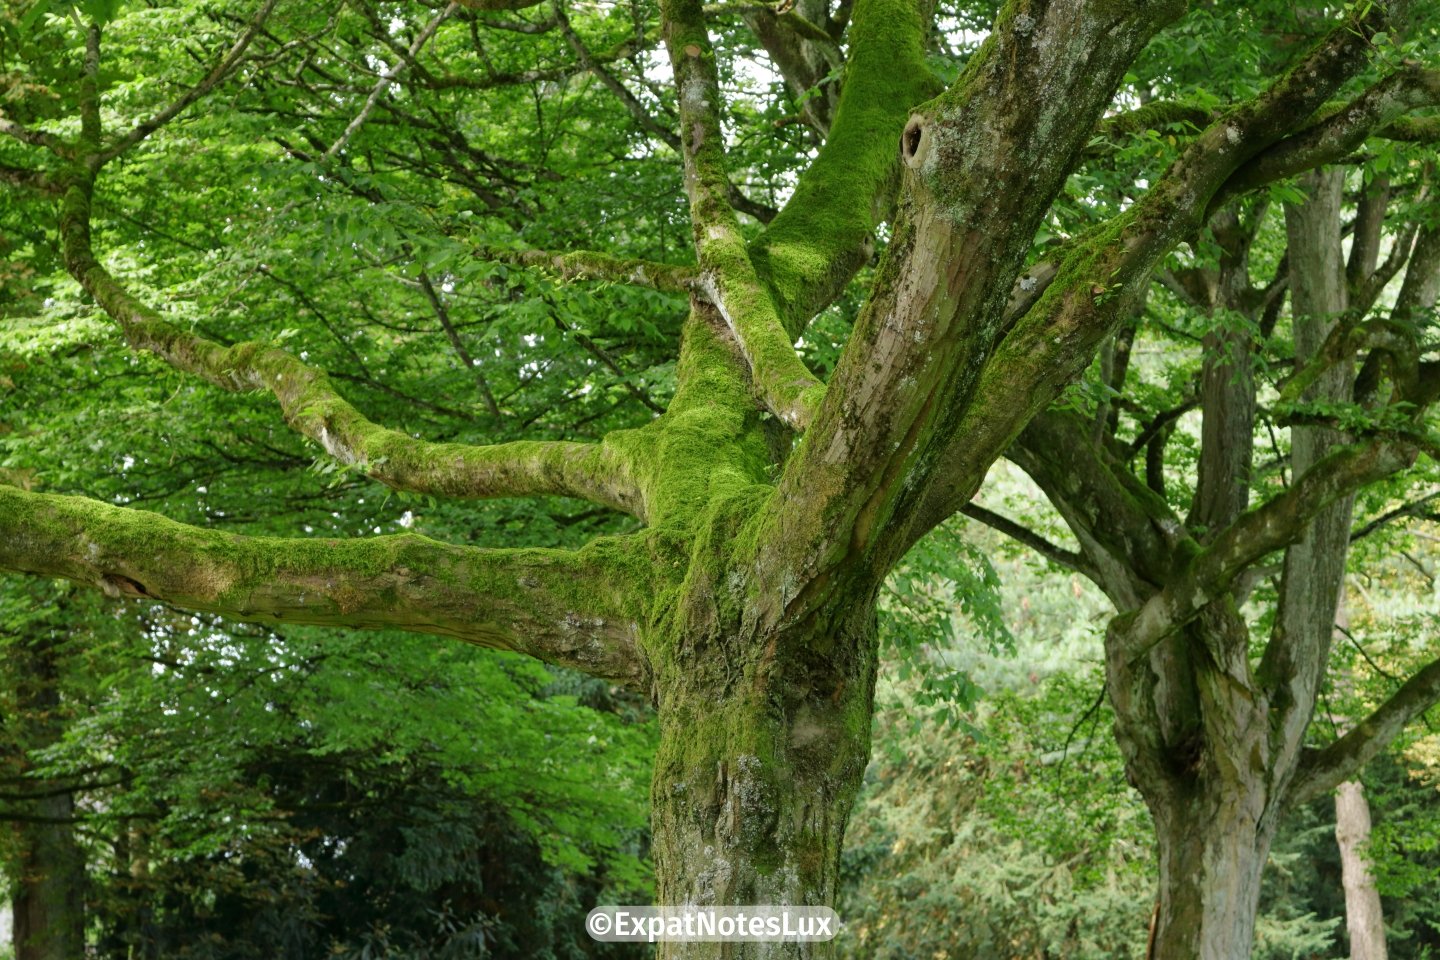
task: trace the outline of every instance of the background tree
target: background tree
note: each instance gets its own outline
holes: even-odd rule
[[[1189,257],[1170,261],[1156,280],[1183,311],[1178,319],[1157,303],[1157,326],[1123,334],[1098,372],[1103,403],[1047,412],[1030,423],[1012,453],[1065,519],[1081,547],[1070,559],[1108,593],[1120,611],[1108,636],[1109,686],[1132,780],[1146,797],[1156,822],[1162,878],[1157,956],[1204,948],[1238,956],[1251,934],[1235,917],[1253,916],[1269,844],[1289,805],[1329,791],[1352,775],[1410,720],[1432,705],[1439,668],[1428,666],[1346,736],[1318,751],[1307,751],[1307,735],[1327,667],[1352,524],[1354,480],[1376,485],[1409,467],[1409,459],[1387,462],[1377,439],[1401,430],[1423,398],[1418,358],[1440,285],[1440,237],[1431,226],[1426,163],[1401,164],[1394,181],[1359,183],[1348,262],[1342,250],[1344,177],[1339,169],[1310,174],[1284,198],[1283,227],[1264,199],[1215,212]],[[1129,365],[1129,354],[1152,336],[1189,340],[1199,351],[1167,346],[1162,365]],[[1372,511],[1357,527],[1407,516],[1393,483],[1371,494]],[[1198,449],[1180,440],[1176,419],[1199,407]],[[1394,304],[1371,314],[1382,291],[1404,269]],[[1058,447],[1087,455],[1064,465],[1049,454]],[[1168,398],[1156,383],[1186,383],[1185,396]],[[1383,329],[1394,336],[1383,345],[1365,333]],[[1386,207],[1393,204],[1410,212],[1387,222]],[[1251,278],[1252,257],[1263,278]]]
[[[4,181],[26,196],[6,211],[40,295],[14,298],[36,343],[10,346],[21,408],[6,458],[11,471],[39,470],[50,493],[0,486],[0,565],[241,620],[408,629],[526,653],[639,691],[658,707],[660,736],[652,795],[657,896],[667,902],[831,902],[845,822],[867,759],[876,665],[875,599],[885,575],[917,540],[970,501],[990,465],[1131,314],[1157,265],[1242,195],[1349,154],[1372,132],[1419,137],[1438,85],[1423,65],[1430,22],[1400,0],[1308,14],[1262,80],[1176,111],[1138,105],[1171,70],[1164,51],[1224,22],[1203,16],[1178,26],[1184,3],[1012,2],[1000,9],[984,42],[930,69],[931,37],[993,11],[967,9],[954,21],[905,0],[753,13],[743,32],[691,0],[582,11],[476,2],[475,9],[353,5],[331,12],[266,3],[231,24],[190,8],[28,7],[5,28]],[[1316,464],[1268,509],[1200,539],[1165,526],[1159,565],[1122,595],[1116,664],[1152,649],[1177,651],[1249,562],[1302,537],[1311,519],[1367,482],[1410,463],[1423,445],[1427,377],[1394,378],[1397,422]],[[363,510],[235,511],[228,482],[192,482],[200,500],[167,489],[142,510],[147,466],[186,454],[283,502],[306,448],[280,431],[255,392],[269,393],[296,434],[318,444]],[[1176,151],[1131,168],[1149,189],[1051,248],[1036,250],[1058,195],[1091,165],[1114,162],[1104,143],[1180,117]],[[100,348],[85,383],[113,395],[106,368],[124,368],[119,406],[151,406],[132,435],[59,413],[100,408],[88,391],[46,392],[27,358],[114,344],[116,331],[147,360]],[[470,508],[468,500],[555,495],[584,501],[547,547],[504,548],[506,508]],[[1249,931],[1216,932],[1209,918],[1161,911],[1167,957],[1244,953]],[[429,532],[465,531],[446,543],[409,531],[368,484],[451,501]],[[761,45],[779,70],[786,122],[775,135],[773,101],[744,95],[733,65]],[[1204,895],[1254,900],[1255,855],[1237,850]],[[517,263],[566,279],[610,281],[602,296],[509,271]],[[889,242],[860,294],[845,292],[880,238]],[[105,325],[50,268],[59,263],[114,326]],[[1403,719],[1434,699],[1423,686],[1385,715]],[[1270,22],[1240,18],[1247,36],[1289,25],[1287,7]],[[1145,716],[1127,743],[1170,734]],[[672,82],[651,81],[662,41]],[[1131,687],[1111,684],[1123,726]],[[74,442],[87,431],[106,435],[98,451]],[[1084,447],[1045,454],[1083,465]],[[1308,723],[1303,696],[1285,717]]]
[[[314,631],[229,630],[153,608],[96,610],[92,598],[19,591],[13,578],[3,593],[10,670],[29,666],[18,653],[28,644],[50,653],[45,705],[7,714],[25,727],[47,722],[44,743],[7,737],[19,765],[6,787],[0,817],[15,824],[17,957],[83,954],[87,923],[98,955],[124,957],[448,956],[626,956],[627,946],[594,945],[584,933],[583,916],[595,902],[648,896],[648,876],[643,868],[644,780],[652,740],[603,689],[579,691],[592,706],[580,706],[541,665],[460,647],[438,647],[392,636],[315,637]],[[13,689],[33,702],[34,680]]]

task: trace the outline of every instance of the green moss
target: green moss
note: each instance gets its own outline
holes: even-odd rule
[[[750,248],[758,270],[768,283],[782,311],[785,328],[792,338],[798,336],[819,306],[833,297],[868,256],[869,242],[878,223],[887,216],[898,181],[900,135],[912,107],[937,92],[937,82],[924,60],[924,28],[916,4],[907,0],[859,0],[849,29],[850,55],[835,120],[824,148],[799,180],[793,197]]]

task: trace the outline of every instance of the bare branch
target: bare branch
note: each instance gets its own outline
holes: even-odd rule
[[[424,45],[434,34],[440,25],[459,5],[457,0],[453,0],[429,21],[408,49],[408,55],[383,73],[370,93],[361,110],[341,135],[324,154],[324,159],[329,160],[345,147],[373,111],[380,97],[399,74],[403,72]]]
[[[423,270],[418,277],[423,291],[457,356],[467,371],[473,374],[488,412],[498,420],[501,414],[493,393],[483,372],[469,353],[450,319],[448,311],[427,274]]]
[[[1392,522],[1409,518],[1433,520],[1440,516],[1429,505],[1440,498],[1440,491],[1434,491],[1422,497],[1404,504],[1376,517],[1354,531],[1350,537],[1351,544],[1374,533]]]
[[[0,112],[0,134],[4,134],[29,145],[44,147],[58,156],[65,157],[70,156],[70,148],[59,138],[52,134],[31,129],[8,119]]]
[[[507,250],[483,246],[474,252],[481,259],[535,268],[565,280],[595,280],[622,283],[674,293],[697,293],[701,287],[699,270],[692,266],[668,264],[641,259],[617,257],[606,253],[593,251],[578,251],[559,253],[533,249],[525,250]]]
[[[1029,547],[1053,562],[1071,569],[1098,583],[1100,576],[1081,554],[1060,547],[1039,534],[1010,519],[972,502],[961,508],[960,513],[985,525]]]

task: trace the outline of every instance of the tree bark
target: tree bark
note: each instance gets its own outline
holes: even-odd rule
[[[17,960],[73,960],[84,955],[84,895],[86,887],[85,856],[74,833],[74,794],[53,781],[28,781],[25,788],[38,796],[24,806],[29,819],[13,825],[19,853],[16,887],[11,899],[14,919],[14,941]],[[59,712],[61,705],[53,628],[42,626],[38,635],[12,643],[8,656],[18,672],[17,697],[25,753],[55,745],[63,733]]]
[[[1157,817],[1156,828],[1160,854],[1160,896],[1157,926],[1151,958],[1198,957],[1208,960],[1238,960],[1250,956],[1261,877],[1271,839],[1256,832],[1262,797],[1237,780],[1233,795],[1214,788],[1168,799],[1151,807],[1164,809],[1164,821]]]
[[[54,821],[19,824],[16,828],[21,849],[19,882],[11,900],[14,919],[14,939],[17,960],[73,960],[84,955],[84,923],[85,858],[69,822],[75,814],[73,794],[66,792],[34,802],[32,810],[36,819]]]
[[[877,653],[874,585],[856,587],[840,609],[795,629],[768,631],[746,628],[747,617],[729,602],[744,581],[732,570],[711,583],[695,582],[678,618],[677,642],[656,676],[661,736],[652,785],[652,827],[658,903],[666,905],[833,905],[845,826],[869,758]],[[732,958],[829,957],[832,943],[672,943],[661,945],[662,960]]]
[[[1350,960],[1385,960],[1387,953],[1382,907],[1365,849],[1371,834],[1370,810],[1360,782],[1352,780],[1340,784],[1335,795],[1336,835],[1341,857],[1346,906],[1346,922],[1350,943]]]

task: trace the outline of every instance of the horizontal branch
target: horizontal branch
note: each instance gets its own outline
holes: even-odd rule
[[[461,498],[554,495],[575,497],[644,517],[644,496],[631,480],[627,462],[612,445],[569,442],[521,441],[491,445],[428,442],[372,423],[341,396],[327,375],[270,343],[256,340],[227,347],[179,328],[133,297],[96,261],[90,244],[89,213],[93,179],[71,185],[62,203],[61,232],[67,269],[120,327],[133,347],[153,352],[175,368],[196,375],[224,389],[236,392],[263,390],[275,395],[290,426],[321,445],[332,457],[397,490]]]
[[[1332,790],[1342,782],[1352,778],[1375,756],[1400,734],[1406,725],[1440,702],[1440,659],[1428,665],[1404,684],[1383,704],[1337,741],[1322,749],[1305,753],[1291,788],[1291,802],[1299,804]]]
[[[538,269],[564,280],[592,280],[616,282],[680,294],[696,292],[700,287],[699,271],[694,266],[669,264],[640,259],[618,257],[597,251],[580,251],[560,253],[538,250],[508,250],[486,247],[475,250],[480,259]]]
[[[44,147],[59,156],[68,157],[71,153],[69,146],[57,136],[43,131],[34,130],[12,121],[0,114],[0,133],[32,146]]]
[[[1433,521],[1440,517],[1429,505],[1440,498],[1440,491],[1435,491],[1386,512],[1369,521],[1351,533],[1350,542],[1353,543],[1374,533],[1390,523],[1408,518],[1422,519]]]
[[[1107,141],[1118,141],[1125,137],[1149,131],[1158,131],[1163,128],[1178,124],[1193,128],[1192,132],[1199,132],[1215,120],[1217,115],[1214,109],[1197,105],[1174,101],[1158,101],[1104,118],[1097,127],[1096,138]]]
[[[23,189],[30,190],[48,196],[60,196],[64,187],[44,172],[0,164],[0,183]]]
[[[514,11],[537,6],[544,0],[458,0],[459,5],[475,11]]]
[[[449,545],[413,534],[336,540],[248,537],[179,523],[154,513],[113,506],[80,497],[40,494],[0,485],[0,570],[63,578],[100,588],[112,596],[138,597],[241,620],[403,630],[458,638],[481,646],[514,651],[643,689],[646,671],[635,641],[642,613],[635,608],[633,579],[640,542],[626,539],[598,540],[578,552],[540,549],[494,550]]]
[[[1401,142],[1432,143],[1440,142],[1440,117],[1401,117],[1373,131],[1374,136]]]

